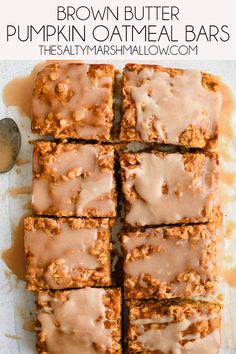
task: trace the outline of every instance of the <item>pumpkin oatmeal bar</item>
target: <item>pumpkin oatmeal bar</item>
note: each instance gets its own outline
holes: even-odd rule
[[[191,298],[201,296],[208,296],[216,293],[217,289],[216,224],[203,224],[201,225],[194,225],[170,227],[151,228],[144,231],[133,231],[124,233],[122,237],[122,244],[124,251],[124,273],[125,275],[124,286],[125,299],[171,298],[177,297],[186,298]]]
[[[111,285],[110,262],[110,229],[112,222],[108,218],[92,219],[66,218],[53,219],[34,217],[27,217],[24,221],[24,225],[25,235],[24,235],[26,259],[26,274],[27,286],[28,290],[79,288],[87,286],[92,286],[99,287]]]
[[[114,217],[116,214],[116,195],[114,173],[114,150],[112,146],[92,145],[93,144],[59,143],[40,141],[35,144],[33,159],[33,180],[32,203],[33,208],[38,215],[70,216],[101,217]]]
[[[220,83],[218,78],[209,74],[194,70],[186,70],[169,68],[165,68],[157,65],[137,64],[127,64],[124,69],[123,82],[123,117],[120,135],[120,140],[127,141],[156,142],[162,144],[168,144],[199,148],[213,148],[217,145],[219,120],[222,102],[222,96],[220,92]]]
[[[188,353],[202,353],[218,354],[219,352],[221,339],[220,334],[221,312],[222,308],[220,304],[203,302],[190,302],[177,300],[174,302],[161,302],[151,301],[140,303],[131,303],[129,311],[128,345],[130,354],[136,353],[149,354],[162,354],[177,353],[181,354]]]
[[[219,222],[221,218],[219,188],[219,164],[217,154],[189,153],[167,153],[152,151],[154,152],[128,153],[121,154],[121,173],[123,182],[122,187],[126,202],[126,222],[132,226],[161,225],[185,223]]]
[[[48,354],[52,353],[56,354],[89,353],[101,353],[112,354],[121,353],[121,293],[120,289],[113,289],[91,288],[87,287],[82,289],[56,292],[40,291],[37,298],[37,311],[38,321],[36,329],[37,331],[37,354]]]
[[[109,64],[91,64],[91,65],[79,63],[55,63],[45,67],[37,76],[36,78],[32,101],[32,111],[33,115],[32,124],[32,131],[41,135],[50,135],[56,138],[74,138],[78,139],[106,141],[111,139],[111,130],[113,123],[113,91],[115,71],[114,66]]]

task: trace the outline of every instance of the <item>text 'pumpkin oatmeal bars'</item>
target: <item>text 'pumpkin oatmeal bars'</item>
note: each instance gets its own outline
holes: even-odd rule
[[[26,273],[27,287],[29,290],[79,288],[87,286],[94,286],[99,287],[111,285],[110,262],[110,231],[113,221],[106,218],[94,219],[66,218],[52,219],[47,218],[27,217],[24,222],[25,237],[24,235],[26,259]]]
[[[189,302],[176,300],[175,302],[149,301],[141,303],[130,303],[129,314],[128,345],[130,354],[135,353],[149,354],[153,353],[158,354],[164,354],[177,353],[182,354],[186,353],[217,354],[219,353],[221,337],[220,336],[221,310],[221,305],[215,303],[199,302]]]
[[[33,157],[33,180],[32,203],[33,208],[37,214],[43,215],[101,217],[114,217],[116,214],[116,196],[114,172],[114,150],[112,146],[104,146],[100,145],[67,143],[61,144],[40,141],[42,142],[36,142]]]
[[[126,222],[132,226],[158,225],[165,224],[212,222],[220,221],[222,217],[220,209],[219,176],[219,167],[218,156],[215,154],[191,153],[165,153],[152,151],[154,152],[130,153],[122,154],[120,159],[121,165],[122,187],[126,202]]]
[[[33,132],[43,135],[51,135],[57,138],[70,138],[105,141],[111,139],[111,130],[113,123],[113,91],[115,70],[113,65],[105,64],[90,64],[92,65],[77,63],[56,63],[47,66],[37,75],[34,88],[32,102],[32,111],[33,115],[32,124],[32,128]]]
[[[143,231],[132,231],[124,233],[122,237],[122,244],[124,251],[124,272],[125,276],[124,283],[124,293],[126,299],[170,298],[178,297],[185,298],[191,298],[201,296],[207,296],[216,294],[217,290],[217,271],[216,232],[217,228],[215,224],[203,224],[201,225],[194,225],[171,227],[150,228]]]
[[[37,354],[48,354],[52,353],[63,354],[81,353],[82,354],[89,353],[94,354],[98,353],[111,354],[121,353],[121,293],[120,289],[114,289],[86,288],[68,291],[52,292],[39,292],[37,299],[37,313],[38,317],[37,330]]]
[[[156,65],[134,64],[127,64],[124,69],[123,84],[123,116],[120,135],[120,140],[125,141],[131,141],[154,142],[199,148],[212,148],[217,145],[219,121],[222,102],[222,97],[218,78],[209,74],[198,71],[167,68]]]

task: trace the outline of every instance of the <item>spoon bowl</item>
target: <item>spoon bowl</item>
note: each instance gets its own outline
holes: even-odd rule
[[[16,123],[13,119],[9,118],[5,118],[1,120],[0,121],[0,173],[5,173],[11,170],[14,165],[20,150],[21,146],[21,134],[19,129]]]

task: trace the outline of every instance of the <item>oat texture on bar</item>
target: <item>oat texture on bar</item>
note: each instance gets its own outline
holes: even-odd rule
[[[24,238],[26,257],[26,274],[27,286],[28,290],[79,288],[87,286],[97,286],[99,287],[111,285],[110,262],[110,223],[108,218],[92,219],[68,218],[59,218],[57,219],[37,217],[27,217],[24,221],[25,236]]]
[[[122,187],[126,202],[126,222],[132,226],[139,226],[183,223],[190,222],[194,223],[205,222],[213,222],[221,220],[219,189],[219,169],[218,156],[215,154],[193,153],[172,153],[150,152],[143,152],[141,153],[126,153],[121,156],[121,173],[123,182]]]
[[[188,70],[165,68],[157,65],[135,64],[127,64],[124,70],[123,87],[123,116],[120,135],[120,139],[124,141],[133,141],[154,142],[199,148],[212,148],[217,145],[218,135],[219,120],[222,102],[222,97],[219,88],[219,80],[215,76],[195,70]]]
[[[122,243],[125,255],[124,260],[124,275],[125,273],[124,287],[125,299],[132,299],[171,298],[179,297],[184,298],[189,298],[201,296],[208,296],[216,293],[217,289],[217,275],[216,234],[217,229],[215,224],[203,224],[199,225],[194,225],[170,227],[149,228],[144,231],[132,231],[124,233],[122,239]]]
[[[203,302],[194,302],[178,301],[170,303],[150,301],[140,304],[131,303],[130,307],[129,316],[128,345],[130,354],[135,353],[151,354],[152,353],[164,354],[173,353],[186,353],[219,354],[220,341],[221,306],[218,304]]]
[[[115,71],[113,65],[107,64],[90,64],[92,65],[77,63],[55,63],[45,67],[37,76],[33,93],[32,104],[33,119],[32,120],[32,130],[41,135],[51,135],[58,138],[92,139],[103,141],[110,140],[113,121],[113,93],[114,75]]]
[[[47,142],[40,141],[35,144],[33,160],[33,181],[32,204],[33,208],[37,214],[42,215],[71,216],[102,217],[112,217],[116,215],[116,195],[114,173],[114,150],[112,146],[104,146],[100,145],[67,143],[67,144]]]
[[[92,288],[87,287],[82,289],[56,292],[40,291],[37,298],[37,314],[38,318],[37,335],[37,354],[48,354],[52,353],[59,354],[75,354],[79,353],[88,354],[96,354],[98,353],[111,354],[121,353],[121,293],[120,289],[114,289]]]

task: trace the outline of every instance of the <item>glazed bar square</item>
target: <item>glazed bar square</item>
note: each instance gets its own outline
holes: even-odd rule
[[[105,64],[92,64],[90,65],[78,63],[56,63],[47,66],[37,75],[34,88],[32,102],[32,109],[33,113],[32,128],[33,132],[42,135],[50,135],[56,138],[74,138],[78,139],[106,141],[111,139],[111,130],[113,123],[113,90],[115,70],[113,65]]]
[[[123,234],[122,239],[122,245],[125,253],[124,260],[124,272],[125,276],[124,285],[124,293],[126,299],[141,299],[164,298],[189,298],[201,296],[208,296],[216,293],[217,289],[216,224],[203,224],[201,225],[195,225],[172,227],[151,228],[144,231],[133,231]]]
[[[101,287],[111,285],[110,262],[110,227],[113,222],[106,218],[96,219],[62,218],[57,219],[32,217],[27,217],[24,221],[24,228],[25,232],[24,239],[25,243],[27,288],[30,290],[49,289],[56,289],[79,288],[87,286]]]
[[[151,301],[139,304],[131,303],[129,313],[128,345],[130,354],[137,353],[149,354],[153,353],[156,354],[185,353],[218,354],[220,346],[220,335],[221,307],[219,304],[203,302],[188,302],[184,301],[168,302],[160,302]]]
[[[89,353],[93,354],[98,353],[112,354],[121,353],[121,293],[120,289],[113,289],[91,288],[87,287],[82,289],[76,290],[56,292],[39,292],[37,300],[37,313],[38,317],[37,336],[37,354],[56,354]]]
[[[215,154],[191,153],[179,153],[143,152],[141,153],[129,153],[121,155],[121,172],[123,183],[122,189],[126,200],[126,222],[132,226],[137,226],[187,223],[215,222],[221,220],[219,189],[219,167],[218,156]]]
[[[123,85],[123,117],[120,135],[120,140],[125,141],[158,142],[156,143],[168,144],[199,148],[211,148],[217,146],[219,120],[222,102],[222,96],[220,90],[220,84],[218,78],[209,74],[198,71],[166,68],[157,65],[135,64],[127,64],[124,70]]]
[[[88,144],[87,145],[71,143],[61,144],[40,141],[35,144],[33,160],[33,181],[32,204],[33,208],[37,214],[42,215],[70,216],[101,217],[114,217],[116,214],[116,195],[114,173],[114,150],[112,146],[105,146]]]

